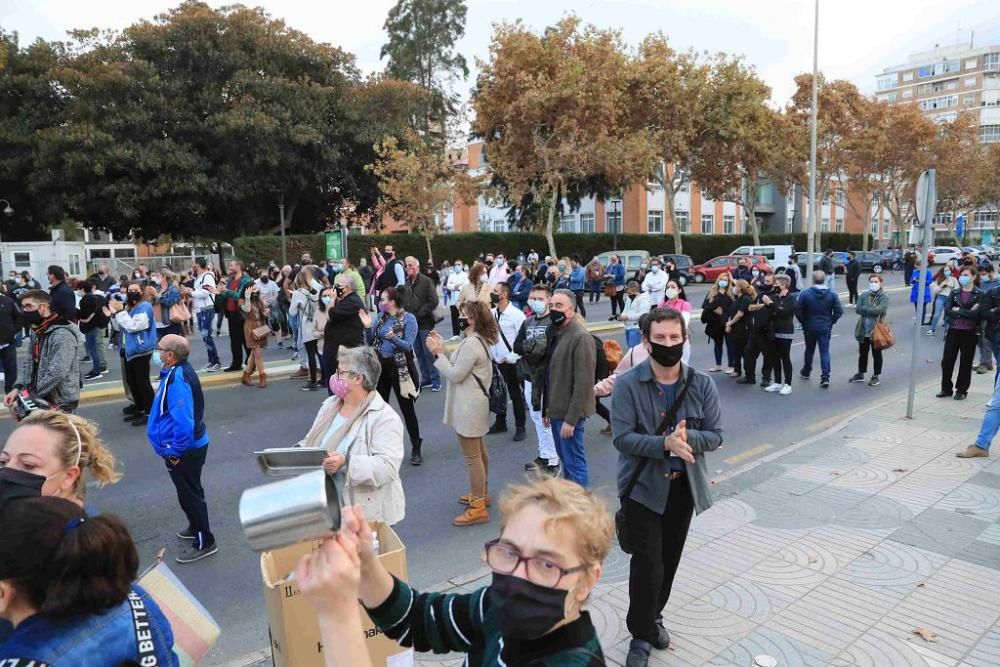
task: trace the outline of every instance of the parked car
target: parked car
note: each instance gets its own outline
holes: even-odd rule
[[[892,266],[892,260],[879,252],[875,251],[856,251],[856,257],[863,271],[873,272],[877,266],[884,270],[889,270]]]
[[[737,268],[739,260],[746,258],[751,262],[751,266],[757,268],[764,273],[773,273],[773,269],[763,256],[727,255],[714,258],[704,263],[691,267],[690,274],[694,283],[714,282],[719,275],[725,272],[732,273]]]
[[[680,276],[679,280],[682,286],[686,285],[690,280],[691,269],[694,264],[693,260],[689,255],[679,254],[665,254],[660,256],[662,262],[673,261]]]
[[[642,263],[649,261],[650,253],[645,250],[622,250],[618,251],[609,251],[599,254],[598,259],[605,268],[610,262],[611,256],[617,255],[623,263],[626,269],[626,273],[630,275],[639,269]]]
[[[937,246],[932,248],[928,257],[930,263],[935,264],[944,264],[953,259],[957,262],[960,262],[962,257],[962,249],[955,246]]]
[[[992,257],[985,246],[967,246],[962,248],[963,253],[971,253],[977,257],[977,261],[980,265],[985,261],[990,260]]]
[[[835,274],[844,274],[846,270],[847,254],[843,252],[833,252],[833,259]],[[794,254],[795,260],[801,271],[805,273],[807,266],[808,252],[800,252]],[[814,271],[818,266],[820,261],[824,253],[813,253],[813,261]]]
[[[794,247],[791,245],[771,245],[767,246],[741,246],[731,252],[732,255],[750,255],[763,256],[771,264],[777,266],[783,266],[787,264],[788,259],[794,252]]]

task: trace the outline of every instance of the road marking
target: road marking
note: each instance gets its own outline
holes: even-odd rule
[[[804,428],[805,431],[812,433],[825,430],[857,411],[856,409],[854,410],[849,410],[816,422]]]
[[[738,464],[743,462],[758,455],[773,449],[773,445],[765,443],[745,451],[739,454],[722,460],[726,463],[732,465]]]

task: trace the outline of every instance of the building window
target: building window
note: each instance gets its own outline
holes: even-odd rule
[[[714,214],[710,214],[706,215],[701,215],[701,234],[714,234],[714,224],[715,218]]]
[[[844,228],[845,222],[843,218],[837,218],[836,221],[836,232],[840,233],[844,232]]]
[[[944,86],[945,90],[953,90],[957,88],[958,86],[958,80],[956,79],[946,82]]]
[[[975,103],[975,95],[966,95],[963,99],[963,104],[966,106],[973,106]]]
[[[689,213],[686,211],[675,210],[673,216],[673,220],[676,227],[680,232],[685,234],[690,232]]]
[[[926,99],[919,102],[918,104],[920,109],[925,111],[948,108],[958,105],[958,97],[954,95]]]
[[[980,127],[980,143],[994,143],[1000,141],[1000,125],[984,125]]]
[[[905,72],[902,76],[902,80],[905,81],[910,81],[912,80],[914,75],[912,71],[908,71],[910,72]]]
[[[595,215],[591,213],[580,213],[580,233],[595,233]]]
[[[977,66],[977,58],[970,58],[965,61],[964,66],[966,70],[975,69]]]
[[[16,268],[27,269],[31,268],[31,252],[14,252],[13,255],[14,265]]]
[[[877,90],[880,91],[890,89],[896,87],[898,80],[898,73],[892,73],[890,74],[885,74],[877,76]]]
[[[1000,71],[1000,52],[996,53],[989,53],[984,55],[983,66],[983,70],[988,71]]]
[[[619,211],[606,211],[606,231],[609,233],[621,233],[622,231],[621,227],[622,211],[618,210]]]
[[[837,206],[843,208],[846,204],[846,198],[845,191],[841,188],[837,188],[835,192],[835,201]]]
[[[78,275],[81,273],[81,269],[80,254],[69,254],[68,256],[69,270],[70,275]]]
[[[975,86],[977,81],[976,77],[968,77],[964,79],[964,86],[967,87],[971,87]]]
[[[135,254],[135,248],[119,248],[114,250],[114,257],[117,259],[134,259],[136,255]]]
[[[576,233],[578,230],[576,224],[576,215],[572,214],[562,215],[560,221],[560,231],[568,233]]]
[[[821,231],[826,232],[830,231],[830,221],[829,217],[823,217],[821,223],[821,228],[820,226]]]
[[[734,234],[735,230],[735,215],[723,215],[724,229],[723,234]]]
[[[91,260],[110,259],[111,257],[111,249],[89,249],[88,253]]]
[[[910,88],[908,88],[903,90],[902,95],[903,98],[908,98],[912,97],[914,91]]]
[[[787,217],[785,223],[785,233],[792,233],[793,229],[794,219],[791,217]]]
[[[879,224],[877,218],[872,218],[871,223],[871,236],[874,238],[878,238]]]
[[[649,234],[663,234],[663,211],[657,210],[650,210],[647,214],[647,230]]]
[[[887,219],[883,221],[883,226],[884,238],[888,238],[890,234],[891,222]]]

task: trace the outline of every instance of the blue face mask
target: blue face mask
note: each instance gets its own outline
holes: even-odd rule
[[[718,283],[719,288],[722,289],[726,289],[728,286],[728,281],[724,280],[720,280]]]
[[[321,298],[324,305],[329,306],[332,302],[333,298],[329,296],[325,296]]]
[[[522,278],[522,274],[519,272],[515,272],[513,276],[515,282],[519,282]]]
[[[151,359],[154,364],[159,367],[163,367],[163,361],[160,355],[159,350],[154,350]]]
[[[546,306],[544,302],[539,300],[529,300],[528,304],[531,309],[535,314],[540,316],[545,312]]]
[[[964,287],[969,285],[972,281],[971,277],[967,275],[961,275],[959,278],[960,285]]]

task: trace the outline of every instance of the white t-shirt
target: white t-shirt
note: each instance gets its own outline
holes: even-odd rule
[[[279,291],[277,284],[273,280],[269,280],[265,283],[261,279],[257,279],[256,284],[259,290],[260,297],[263,303],[268,306],[272,305],[276,299]]]

